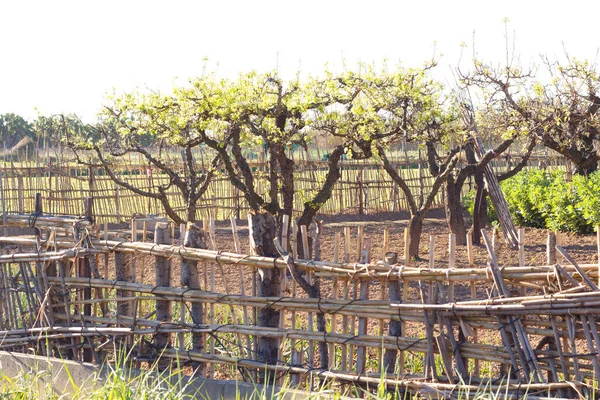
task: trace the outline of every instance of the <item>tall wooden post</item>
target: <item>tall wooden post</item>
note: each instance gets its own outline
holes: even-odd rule
[[[18,213],[23,215],[24,211],[24,204],[23,183],[23,178],[24,177],[20,176],[17,179],[17,183],[18,209]]]
[[[600,225],[596,227],[597,231],[597,243],[598,261],[598,284],[600,287]]]
[[[388,373],[393,373],[396,366],[396,361],[398,354],[398,350],[394,349],[386,349],[384,356],[384,371]],[[389,298],[391,303],[402,303],[402,293],[400,287],[400,282],[397,280],[391,280],[388,282]],[[390,319],[389,328],[389,336],[398,337],[402,336],[402,325],[400,321]],[[398,253],[394,252],[387,252],[385,255],[385,262],[390,265],[396,265],[398,262]],[[399,371],[402,372],[403,365]]]
[[[83,257],[78,259],[78,277],[91,278],[91,265],[88,257]],[[84,207],[85,209],[85,219],[93,223],[93,198],[89,197],[85,199]],[[83,358],[84,362],[91,362],[93,359],[93,340],[88,340],[89,347],[84,348],[83,353]],[[83,316],[92,316],[92,303],[86,303],[83,308]],[[86,301],[91,300],[91,287],[83,288],[83,300]]]
[[[4,174],[0,173],[0,190],[1,202],[3,219],[2,224],[3,222],[3,235],[7,237],[7,232],[6,213],[5,192],[4,188],[3,187],[3,180]]]
[[[556,249],[557,241],[555,232],[550,231],[548,232],[547,245],[547,264],[550,265],[555,265],[557,260],[556,257]]]

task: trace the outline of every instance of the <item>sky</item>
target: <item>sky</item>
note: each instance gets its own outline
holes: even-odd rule
[[[436,72],[441,80],[452,79],[452,68],[457,65],[462,50],[471,59],[473,41],[479,57],[493,63],[502,63],[506,58],[506,29],[523,66],[539,62],[539,54],[548,54],[551,58],[564,56],[564,50],[581,59],[595,59],[600,42],[600,37],[596,31],[600,2],[574,0],[569,2],[525,0],[485,1],[454,1],[314,0],[295,1],[247,0],[180,1],[94,0],[0,0],[0,114],[12,112],[31,120],[40,114],[74,113],[91,123],[109,94],[148,89],[165,91],[198,75],[206,68],[225,77],[235,77],[239,72],[278,70],[285,77],[293,77],[296,73],[318,75],[327,67],[335,70],[359,61],[420,66],[436,52],[441,64]]]

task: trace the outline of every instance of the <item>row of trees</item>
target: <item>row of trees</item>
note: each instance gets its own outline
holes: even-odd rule
[[[592,65],[569,58],[566,67],[544,60],[551,82],[544,85],[517,67],[494,68],[476,60],[467,72],[458,70],[457,88],[453,92],[431,77],[432,64],[419,68],[377,69],[370,65],[338,74],[328,73],[321,79],[283,81],[276,73],[260,74],[252,72],[233,80],[219,79],[210,74],[191,81],[189,87],[175,88],[171,94],[131,93],[114,99],[102,109],[98,123],[87,125],[70,116],[41,117],[34,126],[46,136],[59,139],[73,149],[79,162],[104,168],[116,183],[142,196],[158,199],[171,219],[178,223],[195,220],[197,204],[217,170],[224,170],[228,180],[244,195],[252,211],[273,215],[280,225],[283,215],[291,215],[293,209],[303,208],[298,221],[301,226],[310,224],[322,205],[328,200],[339,177],[339,160],[342,155],[355,159],[376,158],[407,197],[412,218],[410,254],[418,257],[418,239],[423,220],[439,190],[446,190],[448,224],[461,245],[467,241],[460,199],[461,189],[467,179],[474,175],[479,190],[478,201],[483,191],[483,169],[490,160],[512,147],[511,153],[524,153],[522,161],[498,179],[504,179],[519,171],[536,144],[540,143],[572,160],[578,174],[587,174],[597,169],[600,154],[597,150],[600,98],[596,95],[599,79]],[[321,187],[299,207],[294,207],[294,162],[285,150],[298,145],[306,148],[319,134],[337,138],[329,150],[329,169]],[[414,193],[386,156],[388,149],[400,140],[416,144],[425,155],[429,173],[435,180],[427,194],[424,185]],[[127,153],[137,153],[170,177],[168,183],[146,188],[131,186],[111,170],[112,163]],[[253,175],[244,149],[258,146],[264,149],[269,166],[266,176]],[[476,157],[473,142],[474,132],[493,139],[497,146],[482,157]],[[172,187],[178,188],[186,206],[185,216],[176,212],[166,192]],[[164,156],[167,148],[180,150],[181,163],[169,163]],[[258,189],[260,179],[267,181],[268,190],[262,194]],[[463,94],[477,95],[476,108]],[[198,153],[210,156],[211,160],[199,162]]]
[[[553,79],[546,85],[533,81],[531,76],[512,66],[493,68],[477,61],[468,72],[460,72],[456,90],[451,91],[431,76],[433,63],[421,68],[378,68],[368,65],[338,74],[328,73],[319,79],[285,81],[276,73],[247,73],[234,80],[219,79],[211,74],[192,80],[187,87],[175,88],[171,94],[131,93],[113,99],[102,109],[98,123],[86,125],[69,116],[48,117],[38,124],[51,137],[57,137],[71,148],[80,163],[103,168],[117,184],[143,196],[160,200],[168,217],[177,223],[195,221],[197,203],[216,174],[223,173],[246,199],[251,211],[251,232],[256,254],[272,257],[280,256],[273,240],[281,230],[285,215],[291,216],[294,209],[303,209],[298,218],[298,225],[310,225],[321,208],[329,199],[340,176],[339,162],[342,156],[354,159],[372,158],[379,161],[407,198],[410,210],[410,257],[418,257],[419,241],[423,222],[438,191],[446,190],[446,213],[450,228],[457,235],[457,244],[466,244],[466,229],[462,214],[460,192],[467,179],[473,175],[478,187],[477,204],[484,204],[483,170],[490,161],[512,146],[511,153],[523,153],[522,161],[498,179],[503,179],[520,171],[537,142],[570,158],[582,175],[595,170],[600,156],[596,149],[599,99],[596,95],[599,80],[592,66],[570,59],[567,67],[546,63]],[[292,145],[306,147],[319,134],[336,138],[329,151],[327,175],[318,188],[300,206],[295,204],[294,162],[287,151]],[[400,140],[416,144],[425,157],[428,173],[435,179],[432,186],[421,185],[415,192],[388,159],[389,148]],[[142,188],[126,182],[110,167],[121,157],[131,153],[139,154],[169,177],[168,182]],[[280,270],[262,270],[258,291],[259,296],[279,296]],[[264,149],[269,167],[264,174],[252,173],[245,148],[257,146]],[[276,341],[262,337],[259,342],[259,361],[276,362]],[[495,147],[478,158],[475,151],[474,134],[494,138]],[[279,313],[266,307],[259,312],[259,324],[278,327]],[[178,214],[166,192],[173,187],[177,188],[186,206],[185,216]],[[166,149],[178,149],[181,162],[171,163],[165,156]],[[476,107],[463,94],[472,92],[477,96]],[[485,207],[476,205],[477,216],[485,213]],[[258,189],[260,180],[267,183],[265,192]],[[299,245],[299,257],[310,257]],[[318,281],[310,289],[312,295],[318,292]]]

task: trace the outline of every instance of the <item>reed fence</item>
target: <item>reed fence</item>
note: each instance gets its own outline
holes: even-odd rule
[[[28,160],[15,164],[5,163],[0,169],[0,181],[3,199],[3,212],[30,213],[34,211],[35,193],[41,193],[45,200],[47,212],[57,215],[84,215],[83,200],[89,197],[94,197],[96,217],[108,222],[127,222],[136,214],[165,216],[162,206],[158,200],[145,198],[115,184],[103,169],[78,166],[67,161],[48,166],[36,160]],[[343,213],[366,214],[382,212],[395,212],[409,209],[405,196],[380,165],[370,161],[356,161],[349,160],[341,162],[341,178],[334,188],[331,199],[322,206],[320,213],[328,215]],[[222,175],[217,175],[209,186],[208,190],[197,206],[199,219],[227,220],[232,216],[240,219],[249,209],[245,197]],[[297,160],[295,169],[295,213],[301,213],[304,202],[319,190],[327,172],[327,162],[316,160]],[[136,187],[145,189],[168,181],[168,177],[159,170],[132,158],[129,163],[116,164],[113,169],[122,180]],[[434,180],[426,171],[427,167],[424,161],[418,159],[396,158],[393,163],[416,194],[422,182],[426,192]],[[267,172],[268,162],[252,162],[251,167],[257,178],[257,193],[266,193],[268,189],[266,179],[259,179]],[[550,168],[566,169],[567,162],[562,158],[549,159],[542,155],[531,157],[529,165],[536,168],[541,161]],[[176,212],[185,215],[185,207],[180,193],[171,188],[167,193]],[[491,162],[495,171],[506,171],[518,158],[509,159],[501,158]],[[443,190],[434,199],[433,207],[444,207]],[[469,179],[463,190],[463,195],[473,189],[474,183]]]
[[[164,369],[172,365],[205,365],[207,376],[253,380],[261,370],[271,370],[278,381],[288,376],[294,384],[313,388],[325,381],[335,381],[340,389],[358,386],[369,392],[383,381],[389,388],[432,398],[474,398],[480,388],[505,392],[508,399],[528,396],[574,398],[595,396],[596,379],[600,374],[600,358],[598,264],[577,264],[567,251],[550,240],[548,250],[549,266],[525,266],[523,234],[520,230],[518,258],[513,265],[498,265],[493,241],[484,230],[488,267],[475,267],[474,253],[468,245],[469,268],[457,268],[455,243],[450,235],[448,265],[434,265],[432,254],[427,265],[404,259],[391,249],[389,233],[383,232],[384,257],[372,258],[369,237],[346,228],[334,234],[333,261],[291,260],[297,269],[321,281],[320,297],[308,297],[292,277],[285,276],[280,297],[261,297],[256,294],[257,269],[289,269],[290,259],[240,254],[240,236],[234,219],[231,234],[232,249],[216,249],[214,222],[204,223],[209,250],[183,247],[179,228],[159,222],[153,232],[132,223],[130,232],[109,231],[105,225],[94,224],[89,211],[87,217],[61,217],[42,214],[39,198],[36,213],[25,215],[5,214],[5,225],[36,229],[34,235],[0,236],[0,348],[102,363],[113,358],[122,348],[134,355],[134,364],[158,362]],[[259,337],[277,338],[279,345],[277,363],[266,365],[256,360],[256,344]],[[182,261],[198,263],[201,289],[190,289],[179,284],[179,267]],[[281,322],[278,328],[258,326],[256,312],[265,306],[280,311]],[[280,236],[295,255],[295,233]],[[317,331],[313,320],[320,314],[325,320],[325,331]],[[193,320],[193,306],[203,308],[203,320]],[[328,363],[323,365],[321,356],[326,348]]]

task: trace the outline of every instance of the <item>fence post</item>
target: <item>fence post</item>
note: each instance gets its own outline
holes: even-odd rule
[[[119,189],[120,189],[119,185],[115,184],[115,204],[116,222],[120,224],[122,220],[121,215],[120,198]]]
[[[395,371],[396,361],[398,354],[398,350],[386,349],[384,356],[384,367],[381,369],[387,373],[392,373]],[[388,283],[389,298],[391,303],[402,303],[402,297],[400,287],[400,282],[397,280],[390,280]],[[402,336],[402,322],[394,320],[390,318],[389,329],[389,336],[398,337]],[[385,262],[391,266],[398,264],[398,253],[394,252],[385,252]],[[403,370],[403,365],[400,365],[400,374]]]
[[[358,200],[359,202],[358,207],[358,212],[359,216],[364,214],[363,197],[363,173],[362,168],[359,172],[358,177]]]
[[[155,262],[156,286],[164,286],[169,287],[171,280],[171,263],[168,257],[155,256]],[[172,312],[171,301],[167,300],[156,300],[156,322],[171,321]],[[159,245],[164,244],[169,244],[170,240],[170,232],[166,224],[162,223],[157,223],[155,228],[154,239],[155,244]],[[170,346],[170,333],[157,333],[154,337],[154,344],[158,351],[159,355],[163,349]],[[160,369],[168,368],[170,361],[161,361],[158,365]]]
[[[130,261],[131,261],[131,257],[126,253],[120,252],[117,247],[114,254],[115,264],[115,280],[129,282],[132,280],[132,273]],[[119,301],[117,307],[117,321],[120,316],[131,316],[131,309],[129,301]],[[129,291],[121,289],[116,289],[116,295],[118,298],[123,297],[129,297]]]
[[[7,237],[7,231],[6,212],[5,191],[3,186],[3,182],[4,174],[0,172],[0,191],[3,220],[2,222],[3,224],[3,235]]]
[[[363,238],[359,243],[360,258],[359,262],[366,264],[370,264],[371,238]],[[366,366],[367,349],[363,346],[359,346],[357,349],[357,373],[361,374],[365,372]],[[369,280],[360,280],[360,300],[369,300]],[[367,334],[368,318],[360,317],[358,323],[358,336],[361,337]],[[361,235],[362,237],[362,230]]]
[[[555,265],[556,263],[556,247],[557,243],[556,236],[555,232],[550,231],[548,232],[547,245],[547,264],[550,265]]]
[[[83,257],[78,259],[78,277],[91,278],[91,265],[88,257]],[[93,198],[89,197],[84,200],[85,217],[87,221],[93,222]],[[84,347],[83,352],[83,362],[91,362],[93,359],[93,340],[87,340],[89,347]],[[83,308],[83,316],[91,316],[92,312],[92,307],[91,303],[86,303]],[[87,301],[91,300],[91,287],[83,289],[83,300]]]
[[[597,231],[597,243],[598,261],[598,284],[600,287],[600,225],[596,227]]]

